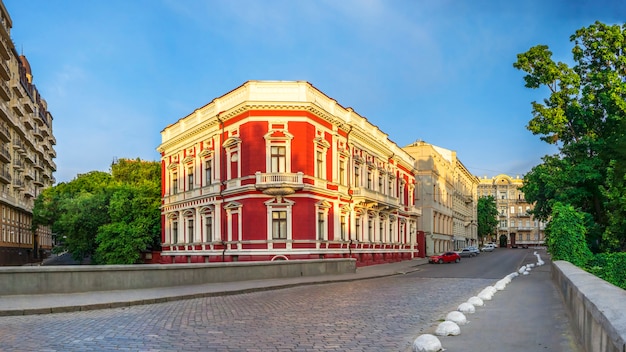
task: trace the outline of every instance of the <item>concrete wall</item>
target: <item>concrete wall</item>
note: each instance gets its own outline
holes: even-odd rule
[[[307,276],[344,274],[356,272],[356,259],[326,259],[324,260],[280,261],[266,262],[238,262],[199,264],[130,265],[58,266],[16,267],[0,267],[0,295],[41,294],[136,289],[185,285],[194,285],[211,283]]]
[[[573,324],[586,351],[601,352],[626,352],[626,290],[621,289],[565,261],[554,261],[553,265],[552,276],[561,293]]]

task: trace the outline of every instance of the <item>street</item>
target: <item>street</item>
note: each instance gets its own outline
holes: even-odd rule
[[[437,264],[420,266],[418,271],[409,274],[359,281],[312,285],[229,296],[212,297],[124,308],[57,314],[8,317],[0,317],[0,351],[311,351],[407,351],[417,336],[430,331],[449,312],[485,287],[517,269],[524,260],[535,261],[531,250],[516,250],[498,249],[492,253],[483,253],[473,258],[465,258],[458,264]]]

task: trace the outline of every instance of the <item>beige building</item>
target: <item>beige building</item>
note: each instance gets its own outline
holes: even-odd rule
[[[34,234],[31,229],[34,200],[43,189],[56,183],[53,176],[56,166],[53,160],[56,156],[54,148],[56,141],[52,133],[52,116],[47,109],[47,103],[40,95],[34,84],[30,66],[26,58],[17,52],[11,38],[12,21],[4,4],[0,0],[0,100],[0,265],[14,265],[39,260],[43,252],[51,248],[52,244],[51,234],[49,228],[40,228]]]
[[[484,177],[480,179],[480,183],[478,187],[478,197],[493,196],[496,201],[496,205],[498,210],[498,234],[489,240],[496,242],[499,246],[518,247],[523,247],[539,245],[543,245],[544,241],[544,237],[545,223],[539,221],[534,219],[528,211],[532,209],[532,205],[525,200],[524,194],[520,189],[523,185],[523,179],[518,176],[514,178],[503,174],[490,178]]]
[[[457,250],[470,245],[477,245],[476,194],[478,183],[478,178],[470,173],[458,158],[456,152],[421,141],[418,141],[403,148],[415,159],[417,167],[415,201],[416,206],[422,209],[422,214],[418,228],[424,231],[426,240],[426,254],[430,255],[450,250]]]

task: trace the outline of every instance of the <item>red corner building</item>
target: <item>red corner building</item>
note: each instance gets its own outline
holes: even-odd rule
[[[398,261],[423,255],[423,233],[417,229],[420,210],[414,205],[415,160],[366,119],[349,108],[345,108],[307,82],[267,81],[251,81],[199,108],[162,131],[162,144],[158,147],[162,160],[162,263],[178,263],[287,260],[353,257],[361,265]]]

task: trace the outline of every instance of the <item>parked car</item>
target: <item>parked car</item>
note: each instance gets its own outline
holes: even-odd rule
[[[490,244],[488,244],[484,245],[481,249],[481,251],[486,252],[493,252],[495,248],[494,246]]]
[[[493,242],[490,242],[486,244],[489,245],[493,246],[494,249],[498,247],[498,246],[497,244]]]
[[[458,253],[460,257],[473,257],[476,255],[473,251],[468,248],[464,248],[459,251],[455,252]]]
[[[461,258],[459,254],[455,252],[450,251],[442,254],[430,256],[429,259],[429,263],[438,263],[438,264],[455,262],[456,263],[460,262]]]
[[[481,253],[480,252],[480,251],[478,247],[474,246],[468,246],[467,248],[474,253],[475,256]]]

